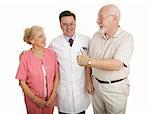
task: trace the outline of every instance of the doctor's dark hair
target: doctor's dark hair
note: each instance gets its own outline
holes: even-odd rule
[[[64,17],[69,16],[73,16],[74,20],[76,20],[76,18],[75,14],[70,11],[66,10],[62,12],[61,12],[59,16],[59,20],[61,24],[61,18]]]

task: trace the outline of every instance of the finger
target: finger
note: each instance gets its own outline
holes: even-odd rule
[[[92,96],[94,92],[94,88],[92,86],[89,90],[89,92]]]
[[[78,62],[79,56],[78,54],[76,59]]]
[[[78,52],[78,55],[82,55],[82,53],[80,49]]]
[[[93,95],[94,90],[92,88],[91,91],[91,95]]]
[[[45,104],[44,106],[41,107],[44,108],[45,108]]]
[[[89,93],[91,95],[90,91],[88,91],[88,95]]]
[[[82,56],[83,54],[83,53],[81,49],[80,50]]]
[[[92,87],[92,96],[94,93],[94,87]]]
[[[92,95],[92,91],[89,89],[88,88],[88,92],[91,96]]]
[[[78,53],[79,56],[80,54],[80,52],[76,52]],[[77,55],[77,57],[78,57],[78,56]]]

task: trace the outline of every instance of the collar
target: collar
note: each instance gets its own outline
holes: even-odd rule
[[[68,42],[71,37],[72,39],[75,40],[76,35],[75,33],[72,37],[65,36],[63,33],[63,35],[67,42]]]
[[[120,26],[119,26],[115,34],[110,38],[108,39],[115,38],[120,34],[122,30]],[[105,35],[102,33],[101,33],[103,38],[106,39],[107,39]]]

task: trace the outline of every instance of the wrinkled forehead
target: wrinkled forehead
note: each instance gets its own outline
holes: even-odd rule
[[[104,7],[100,9],[98,15],[101,16],[109,15],[111,13],[110,9],[109,9],[105,7]]]
[[[99,12],[98,14],[99,16],[110,15],[115,15],[119,17],[120,17],[120,11],[117,6],[112,5],[109,5],[102,7]]]

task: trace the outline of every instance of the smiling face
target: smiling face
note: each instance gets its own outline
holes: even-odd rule
[[[114,31],[114,28],[115,30],[118,26],[119,21],[120,17],[120,12],[118,8],[116,6],[112,5],[109,5],[102,7],[99,12],[98,15],[98,17],[97,22],[99,26],[101,31],[104,33],[110,33]]]
[[[114,23],[113,19],[114,20],[113,18],[115,17],[113,15],[109,14],[110,13],[106,10],[100,10],[100,13],[99,11],[97,22],[99,26],[101,31],[104,33],[105,33],[111,30]]]
[[[34,47],[43,48],[44,48],[46,44],[46,40],[43,30],[38,29],[38,30],[33,31],[30,42],[31,42],[31,43]]]
[[[65,36],[70,37],[72,37],[75,33],[76,23],[73,16],[65,16],[61,18],[61,20],[60,25],[63,32]]]

